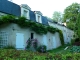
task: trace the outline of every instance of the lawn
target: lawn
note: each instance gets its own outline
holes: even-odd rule
[[[65,54],[71,52],[69,51],[71,46],[69,45],[63,45],[65,46],[61,46],[55,49],[49,50],[47,51],[50,53],[56,53],[54,54],[58,53],[62,53]],[[67,46],[69,48],[65,50],[64,50]]]

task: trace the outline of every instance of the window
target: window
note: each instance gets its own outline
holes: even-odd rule
[[[38,22],[40,22],[40,16],[38,16]]]
[[[7,46],[8,42],[8,34],[5,32],[0,32],[0,48],[5,47],[3,46]]]
[[[27,18],[27,13],[28,13],[25,9],[23,15],[23,16]]]
[[[34,37],[34,33],[31,33],[31,39],[35,38]]]

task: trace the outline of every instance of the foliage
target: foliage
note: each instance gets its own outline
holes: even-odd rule
[[[17,49],[13,46],[6,46],[4,47],[2,48],[4,49]]]
[[[77,36],[78,36],[80,40],[80,13],[79,13],[77,18],[76,25],[76,31],[75,31]]]
[[[74,46],[70,49],[71,52],[75,52],[78,53],[76,52],[80,53],[80,46]]]
[[[71,43],[69,44],[73,45],[75,41],[75,39],[71,39]]]
[[[58,30],[60,39],[62,45],[64,45],[64,41],[63,34],[61,30]]]
[[[75,27],[75,23],[77,19],[77,17],[80,11],[80,4],[76,3],[72,3],[70,6],[66,7],[66,9],[64,11],[64,21],[69,21],[67,23],[67,27],[68,27],[72,29],[76,28]]]
[[[78,13],[79,13],[80,5],[80,4],[76,3],[72,3],[70,6],[66,7],[66,9],[64,11],[64,21],[66,21],[68,19],[74,21],[76,21]]]
[[[46,48],[48,48],[44,45],[40,45],[37,49],[38,52],[45,53],[46,52]]]
[[[61,54],[57,53],[59,54],[49,53],[41,53],[37,52],[25,51],[21,50],[7,49],[0,49],[0,60],[79,60],[80,58],[80,53],[73,53]]]
[[[49,32],[53,33],[57,32],[56,28],[51,27],[53,26],[48,26],[47,29]]]
[[[27,43],[26,49],[30,49],[31,45],[34,49],[35,47],[35,50],[37,50],[38,44],[38,40],[36,39],[31,39],[29,38],[26,43]]]
[[[65,23],[67,23],[67,27],[72,30],[76,29],[75,28],[74,26],[76,25],[71,21],[68,22]],[[73,27],[72,28],[72,26],[73,26]]]
[[[33,42],[32,43],[34,48],[37,49],[38,45],[38,40],[37,39],[33,39]]]
[[[63,45],[51,50],[46,51],[50,53],[56,53],[54,54],[58,53],[57,54],[59,53],[66,54],[70,52],[70,48],[66,49],[68,50],[64,50],[67,46],[71,46],[67,44],[66,44],[64,45]]]
[[[56,22],[62,22],[62,16],[61,12],[59,12],[55,11],[53,14],[52,20]]]
[[[29,49],[31,45],[31,41],[32,42],[30,38],[29,38],[26,43],[27,43],[27,44],[26,48]]]

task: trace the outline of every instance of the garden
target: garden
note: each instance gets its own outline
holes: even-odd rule
[[[67,44],[59,47],[55,49],[50,50],[46,50],[47,47],[44,45],[42,45],[37,48],[36,49],[37,45],[37,42],[36,44],[37,40],[37,39],[32,40],[32,42],[29,38],[27,41],[27,45],[25,50],[16,50],[15,47],[11,46],[8,46],[0,49],[0,60],[80,60],[80,46],[74,45],[73,41],[71,44]],[[30,49],[30,48],[32,45],[31,43],[34,42],[33,44],[33,48],[35,48],[36,51]],[[64,48],[69,47],[66,49]]]
[[[49,52],[44,53],[36,52],[38,51],[34,52],[27,50],[23,50],[9,49],[0,49],[0,60],[80,60],[80,51],[78,52],[75,51],[73,52],[68,51],[70,50],[66,51],[67,50],[63,51],[59,52],[61,51],[56,51],[59,53],[55,53],[54,49],[53,52],[47,51]],[[73,48],[74,48],[74,47],[73,46]],[[75,48],[76,48],[76,47],[75,46]],[[80,50],[80,47],[79,48]],[[64,52],[66,53],[63,53]]]

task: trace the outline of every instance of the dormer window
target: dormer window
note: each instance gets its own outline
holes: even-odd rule
[[[38,16],[38,22],[40,22],[40,16]]]
[[[28,5],[24,4],[22,4],[21,7],[21,16],[23,16],[27,19],[30,19],[29,13],[30,7]]]
[[[28,11],[24,10],[23,15],[26,19],[28,16]]]
[[[41,18],[42,14],[40,11],[34,11],[36,17],[36,21],[40,23],[42,23],[42,16]]]

